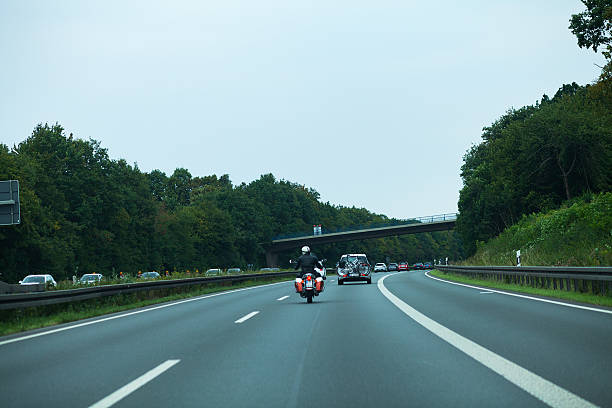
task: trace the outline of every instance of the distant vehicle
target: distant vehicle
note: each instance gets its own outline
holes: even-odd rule
[[[98,282],[100,282],[103,277],[103,275],[98,273],[92,273],[90,274],[85,274],[79,279],[78,283],[81,284],[94,284]]]
[[[347,281],[365,281],[369,284],[371,284],[371,266],[365,254],[347,254],[342,255],[337,265],[338,285],[342,285]]]
[[[423,264],[423,268],[421,269],[425,269],[429,270],[432,269],[432,264],[428,262]]]
[[[218,268],[210,268],[212,269],[208,269],[205,273],[205,276],[215,276],[220,275],[222,274],[222,270]]]
[[[319,273],[323,279],[324,280],[326,280],[326,268],[324,265],[324,263],[328,260],[326,259],[321,259],[320,262],[323,267],[322,268],[314,267],[315,271]]]
[[[376,263],[374,267],[374,272],[386,272],[388,271],[387,267],[385,263]]]
[[[387,266],[387,271],[398,271],[398,264],[396,263],[389,263],[388,268]]]
[[[48,274],[43,274],[41,275],[29,275],[19,282],[20,285],[25,285],[46,284],[51,285],[55,287],[57,284],[53,277]]]
[[[399,263],[397,270],[400,271],[407,271],[411,268],[409,266],[406,262],[403,262]]]
[[[145,272],[140,275],[140,278],[143,279],[156,279],[160,277],[160,275],[159,273],[154,271],[149,271],[151,272]]]
[[[227,271],[227,273],[228,275],[233,274],[238,274],[242,273],[241,269],[239,268],[229,268]]]
[[[272,268],[265,267],[267,268],[262,268],[261,267],[260,272],[276,272],[280,270],[280,268],[274,267],[270,267]]]
[[[424,269],[423,268],[423,263],[415,263],[412,267],[411,269],[418,270]]]

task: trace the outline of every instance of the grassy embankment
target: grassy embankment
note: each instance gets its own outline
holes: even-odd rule
[[[155,304],[218,292],[278,282],[289,280],[288,276],[287,277],[269,278],[248,281],[229,286],[217,283],[213,283],[184,287],[136,292],[131,294],[110,296],[106,297],[75,302],[29,308],[0,311],[0,336],[23,331],[55,325],[127,310]]]
[[[516,250],[521,250],[521,264],[527,266],[612,266],[612,193],[604,193],[574,200],[558,210],[525,216],[516,224],[508,228],[497,237],[485,243],[478,243],[478,249],[475,255],[460,263],[464,265],[514,265],[516,261]],[[450,280],[490,287],[607,306],[612,306],[612,294],[600,295],[598,290],[593,291],[592,285],[588,282],[584,285],[580,285],[572,291],[555,290],[505,283],[484,279],[475,279],[457,274],[447,274],[436,270],[433,275]]]
[[[514,265],[516,261],[516,250],[521,250],[521,265],[589,266],[612,266],[612,192],[576,199],[557,210],[525,216],[516,224],[503,231],[500,235],[485,243],[479,242],[476,254],[461,263],[468,265]]]

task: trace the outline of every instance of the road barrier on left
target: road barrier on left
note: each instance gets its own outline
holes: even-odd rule
[[[161,280],[111,285],[65,290],[54,290],[38,293],[0,295],[0,310],[15,309],[47,305],[78,301],[109,296],[145,291],[174,288],[185,286],[214,284],[219,285],[233,285],[248,281],[295,276],[295,272],[279,272],[211,277],[192,278],[173,280]]]

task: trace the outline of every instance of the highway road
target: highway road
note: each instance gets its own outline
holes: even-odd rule
[[[450,407],[541,407],[612,406],[612,310],[576,307],[437,281],[421,271],[375,274],[371,285],[355,283],[338,286],[333,275],[328,278],[326,291],[310,305],[294,293],[291,281],[175,302],[31,332],[0,338],[0,405],[4,407],[260,407]]]

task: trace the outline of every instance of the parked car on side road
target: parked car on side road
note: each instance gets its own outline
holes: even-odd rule
[[[374,272],[387,272],[387,267],[385,263],[376,263],[374,267]]]
[[[280,268],[276,267],[267,267],[259,269],[260,272],[276,272],[280,271]]]
[[[140,275],[139,277],[142,279],[156,279],[160,277],[160,275],[158,272],[152,271],[148,271],[150,272],[145,272]]]
[[[42,274],[40,275],[29,275],[19,282],[20,286],[21,285],[47,284],[55,287],[57,284],[52,275],[46,274]]]
[[[218,268],[210,268],[212,269],[208,269],[205,273],[205,276],[217,276],[222,274],[222,270]]]
[[[230,268],[227,270],[227,274],[230,275],[243,273],[242,272],[240,268]]]
[[[103,275],[98,273],[91,273],[89,274],[85,274],[79,279],[78,284],[85,284],[85,285],[89,284],[93,284],[97,283],[101,281],[103,277]]]

